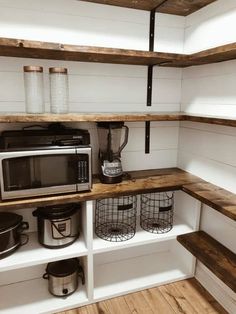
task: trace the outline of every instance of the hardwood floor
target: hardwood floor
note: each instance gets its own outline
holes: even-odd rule
[[[192,279],[185,280],[138,292],[100,302],[79,308],[57,313],[60,314],[172,314],[206,314],[212,314],[216,313],[223,314],[227,313],[219,303],[201,286],[195,278],[190,278]]]

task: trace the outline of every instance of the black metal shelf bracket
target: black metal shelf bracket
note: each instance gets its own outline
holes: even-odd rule
[[[148,107],[152,105],[152,94],[153,74],[153,65],[149,65],[148,67],[147,82],[147,105]],[[154,46],[155,26],[155,15],[156,9],[155,9],[150,12],[150,19],[149,38],[149,51],[154,51]],[[150,121],[146,121],[145,124],[145,153],[148,154],[150,153]]]

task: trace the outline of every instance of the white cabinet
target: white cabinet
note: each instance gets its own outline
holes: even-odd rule
[[[10,256],[0,261],[0,294],[1,298],[0,313],[51,313],[96,302],[96,301],[158,285],[194,276],[195,260],[176,240],[177,235],[198,230],[201,203],[182,192],[178,191],[175,195],[174,226],[170,232],[163,234],[151,234],[138,227],[135,236],[130,240],[116,243],[108,242],[96,237],[93,232],[94,216],[94,201],[88,201],[83,204],[81,212],[81,222],[82,230],[80,238],[74,243],[66,248],[56,249],[46,249],[38,244],[36,230],[31,230],[29,243]],[[47,280],[42,279],[47,263],[78,256],[85,270],[86,285],[82,286],[81,281],[77,292],[65,298],[56,298],[49,294],[47,287]],[[29,209],[21,210],[22,215],[29,218]],[[36,226],[33,216],[30,225]]]

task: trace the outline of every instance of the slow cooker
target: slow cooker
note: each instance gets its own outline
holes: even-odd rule
[[[64,260],[48,263],[46,270],[46,272],[42,277],[49,280],[48,285],[48,289],[51,294],[58,297],[63,297],[68,296],[75,292],[78,288],[79,280],[78,282],[79,276],[82,280],[82,284],[86,283],[85,282],[84,273],[83,269],[80,265],[79,260],[75,258]]]
[[[38,240],[40,244],[48,248],[62,248],[67,246],[73,243],[79,236],[79,214],[80,204],[76,204],[56,205],[37,208],[33,213],[33,216],[37,217],[38,233]]]
[[[0,212],[0,259],[1,259],[10,255],[11,254],[21,246],[27,243],[28,241],[28,235],[21,233],[25,230],[29,228],[29,226],[27,222],[23,222],[23,217],[20,215],[14,213],[8,212]]]

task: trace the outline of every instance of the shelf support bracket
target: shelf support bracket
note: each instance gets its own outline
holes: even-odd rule
[[[154,51],[154,46],[155,26],[155,15],[156,9],[152,9],[150,13],[150,19],[149,38],[149,51]],[[149,65],[148,67],[147,84],[147,105],[149,108],[152,104],[152,94],[153,74],[153,65]],[[146,121],[145,124],[145,153],[148,154],[150,153],[150,121]]]

